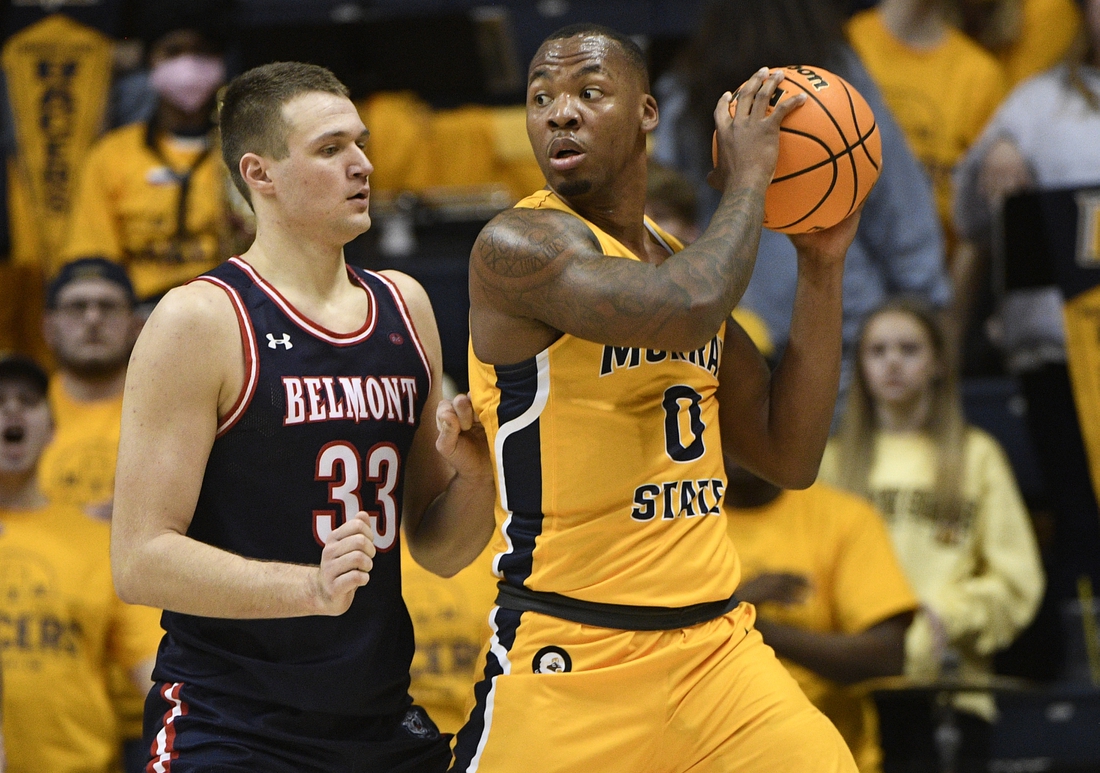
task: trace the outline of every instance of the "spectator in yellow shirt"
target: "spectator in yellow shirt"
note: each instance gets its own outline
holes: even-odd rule
[[[899,564],[882,519],[868,501],[818,482],[806,490],[783,490],[726,460],[728,483],[724,503],[729,533],[740,557],[744,579],[736,591],[739,598],[758,606],[757,628],[784,663],[813,704],[832,721],[850,747],[861,773],[877,773],[882,769],[875,709],[871,699],[849,690],[848,684],[903,672],[905,633],[919,604]]]
[[[54,436],[43,455],[38,473],[42,490],[50,500],[84,507],[92,516],[109,519],[109,504],[113,494],[115,465],[122,408],[122,397],[127,363],[143,321],[135,311],[135,293],[123,266],[102,258],[84,258],[65,265],[49,286],[44,324],[45,337],[59,369],[50,386],[49,401],[55,424]]]
[[[206,4],[155,3],[146,10],[151,19],[148,58],[151,85],[157,93],[157,106],[153,119],[110,131],[94,145],[82,169],[63,260],[99,255],[126,265],[140,300],[152,299],[216,265],[244,244],[247,228],[232,212],[230,187],[216,147],[213,117],[216,91],[226,80],[221,24],[225,16]]]
[[[848,34],[851,44],[878,85],[887,104],[905,134],[915,155],[925,166],[934,184],[938,212],[946,234],[952,234],[951,171],[978,135],[1006,93],[1009,83],[1002,67],[991,54],[947,22],[946,0],[882,0],[877,7],[857,14],[848,22]]]
[[[160,640],[159,611],[123,604],[115,593],[110,574],[108,525],[92,520],[71,505],[50,502],[38,488],[37,465],[51,434],[47,376],[33,361],[11,356],[0,360],[0,636],[6,643],[0,654],[4,676],[2,717],[9,773],[113,773],[118,755],[118,726],[109,700],[109,667],[115,663],[129,673],[135,688],[148,690],[153,657]]]

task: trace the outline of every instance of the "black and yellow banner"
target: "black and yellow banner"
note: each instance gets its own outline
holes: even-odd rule
[[[19,32],[5,43],[1,57],[15,123],[17,147],[16,163],[10,177],[13,213],[12,232],[14,258],[21,262],[35,262],[48,272],[53,258],[59,254],[67,233],[67,221],[82,162],[89,148],[100,132],[110,82],[112,43],[106,36],[57,13]]]
[[[1064,311],[1066,330],[1067,357],[1081,429],[1087,452],[1094,491],[1100,492],[1100,284],[1074,294],[1079,287],[1067,288],[1067,300]],[[1074,197],[1077,217],[1076,242],[1074,254],[1076,268],[1082,273],[1093,274],[1092,281],[1100,281],[1100,242],[1100,191],[1077,191]]]

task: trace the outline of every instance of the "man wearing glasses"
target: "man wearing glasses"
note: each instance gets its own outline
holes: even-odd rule
[[[65,265],[47,289],[44,335],[58,368],[50,387],[49,399],[56,425],[54,438],[42,459],[41,484],[45,494],[52,500],[81,506],[97,517],[109,518],[126,367],[142,321],[135,311],[135,294],[124,267],[102,258],[83,258]]]

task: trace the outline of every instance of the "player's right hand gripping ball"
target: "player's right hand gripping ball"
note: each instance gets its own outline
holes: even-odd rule
[[[769,109],[799,93],[805,93],[808,98],[803,105],[786,116],[780,128],[779,151],[775,174],[766,192],[764,227],[784,233],[806,233],[836,225],[860,206],[877,180],[882,164],[881,141],[875,118],[868,104],[855,88],[838,76],[819,67],[798,65],[783,68],[785,78],[777,87]],[[739,87],[729,108],[732,116],[736,106]],[[712,152],[717,165],[717,142]]]

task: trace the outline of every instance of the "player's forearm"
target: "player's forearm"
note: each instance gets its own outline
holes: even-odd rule
[[[494,530],[496,493],[492,475],[471,476],[456,475],[441,494],[431,503],[413,530],[405,531],[410,551],[417,563],[436,574],[445,577],[452,576],[476,559],[490,539]]]
[[[680,311],[685,323],[685,339],[663,348],[684,351],[696,349],[710,341],[744,294],[752,274],[756,259],[764,213],[764,185],[752,185],[730,190],[725,193],[704,234],[696,241],[661,266],[671,287],[682,289],[682,307]]]
[[[881,630],[872,629],[856,634],[822,633],[758,619],[756,626],[767,644],[773,648],[779,656],[792,661],[829,680],[842,684],[850,684],[872,678],[901,674],[904,662],[904,636],[894,634],[893,629]]]
[[[768,433],[784,480],[775,482],[788,488],[805,488],[815,481],[828,436],[839,385],[841,354],[841,305],[843,265],[821,264],[800,258],[798,282],[788,345],[772,378],[769,399]]]
[[[311,566],[249,559],[209,545],[175,532],[165,532],[129,549],[114,548],[112,559],[116,588],[122,601],[205,617],[247,619],[298,617],[321,613],[317,595],[317,567]]]

